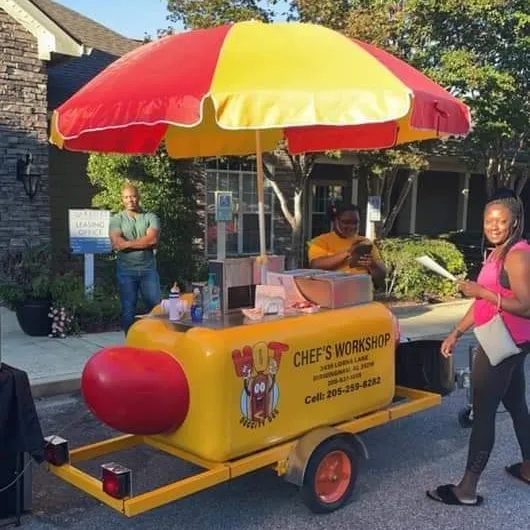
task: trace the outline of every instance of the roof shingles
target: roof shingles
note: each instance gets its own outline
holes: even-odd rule
[[[78,42],[92,49],[91,54],[78,57],[50,61],[48,69],[48,107],[51,111],[56,108],[81,88],[116,59],[141,45],[140,41],[125,37],[81,14],[51,0],[30,0],[33,4]]]
[[[30,0],[33,4],[76,40],[89,47],[108,53],[117,57],[123,55],[142,44],[141,42],[126,37],[102,25],[87,17],[60,4],[50,0]]]

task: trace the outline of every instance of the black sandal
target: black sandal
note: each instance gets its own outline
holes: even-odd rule
[[[523,482],[528,485],[530,485],[530,480],[522,476],[521,471],[521,463],[517,463],[512,465],[505,468],[506,472],[512,476],[513,477]]]
[[[475,501],[463,501],[459,499],[456,495],[454,491],[455,485],[451,484],[447,484],[438,487],[433,491],[427,491],[426,493],[429,498],[435,501],[443,503],[448,505],[469,506],[478,506],[482,504],[483,500],[482,496],[477,495]]]

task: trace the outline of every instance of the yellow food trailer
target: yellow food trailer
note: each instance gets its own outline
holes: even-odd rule
[[[86,365],[82,379],[83,396],[89,408],[101,421],[127,434],[119,437],[68,451],[64,439],[48,437],[48,462],[52,473],[126,515],[133,516],[261,468],[271,467],[288,481],[300,487],[304,502],[314,512],[329,512],[341,507],[349,500],[355,484],[359,457],[367,457],[367,449],[357,434],[394,420],[441,404],[441,394],[396,385],[396,351],[399,346],[398,321],[384,304],[372,301],[371,293],[339,308],[324,308],[312,314],[296,313],[266,316],[257,321],[248,321],[240,310],[226,311],[219,321],[197,323],[187,320],[172,322],[158,310],[136,322],[128,333],[126,345],[107,348],[95,354]],[[145,444],[200,466],[205,471],[153,490],[135,495],[131,490],[131,471],[115,463],[103,466],[101,479],[95,478],[75,467],[81,462],[138,445]]]

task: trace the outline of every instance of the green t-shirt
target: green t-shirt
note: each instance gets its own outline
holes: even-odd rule
[[[134,240],[144,236],[150,227],[160,231],[160,223],[158,218],[155,214],[141,211],[136,217],[131,217],[124,211],[111,217],[109,227],[109,232],[120,231],[125,240]],[[147,249],[145,250],[131,250],[119,251],[117,259],[119,268],[137,270],[144,270],[156,267],[155,257],[153,249]]]

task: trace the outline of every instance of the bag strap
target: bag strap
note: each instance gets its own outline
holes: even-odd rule
[[[501,272],[499,280],[502,287],[506,289],[511,289],[511,287],[508,274],[506,270],[503,265]]]

